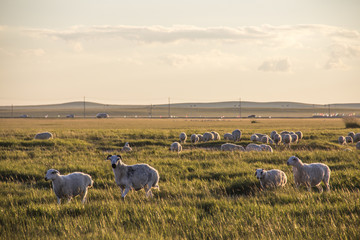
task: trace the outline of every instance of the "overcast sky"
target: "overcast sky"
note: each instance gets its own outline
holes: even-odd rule
[[[85,100],[109,104],[148,104],[167,103],[169,97],[172,102],[202,102],[242,100],[263,102],[270,101],[288,101],[323,104],[360,102],[360,0],[256,0],[248,1],[230,0],[183,0],[179,1],[159,0],[75,0],[0,0],[0,105],[21,105],[59,103]]]

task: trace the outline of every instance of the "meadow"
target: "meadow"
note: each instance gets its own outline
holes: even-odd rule
[[[149,119],[0,119],[0,239],[191,239],[360,239],[360,174],[360,151],[355,149],[355,144],[340,146],[337,142],[338,137],[351,131],[360,132],[360,128],[346,129],[342,119],[243,119],[239,120]],[[239,128],[243,134],[239,144],[245,146],[250,142],[250,137],[254,132],[270,134],[272,130],[302,130],[305,139],[289,148],[282,146],[274,147],[274,153],[256,152],[223,152],[219,150],[224,140],[193,145],[188,141],[179,155],[168,150],[171,143],[177,140],[181,131],[189,134],[216,131],[221,135]],[[120,189],[115,183],[110,162],[105,160],[108,154],[120,154],[126,164],[146,163],[156,168],[160,175],[160,191],[153,190],[154,198],[146,198],[143,190],[129,192],[124,203],[120,198]],[[48,168],[54,168],[65,174],[76,171],[82,171],[91,175],[95,185],[89,190],[87,202],[83,205],[78,197],[70,202],[58,205],[50,182],[43,179]],[[332,171],[330,181],[331,191],[320,194],[315,187],[309,193],[305,188],[295,189],[291,167],[286,165],[287,159],[294,154],[305,162],[321,162],[327,164]],[[287,174],[288,182],[283,189],[262,190],[254,174],[256,168],[281,169]],[[33,140],[35,133],[49,131],[55,135],[54,139],[45,141]],[[134,150],[129,153],[119,153],[125,142],[129,142]]]

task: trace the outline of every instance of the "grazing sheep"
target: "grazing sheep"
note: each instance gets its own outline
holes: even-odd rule
[[[269,139],[269,144],[273,145],[274,143],[274,142],[270,137]]]
[[[255,143],[251,143],[246,146],[246,151],[261,151],[263,150],[260,145],[254,144]]]
[[[346,144],[346,140],[344,136],[340,136],[338,139],[338,143],[342,145]]]
[[[116,184],[120,187],[122,200],[125,200],[125,197],[129,191],[133,189],[137,191],[143,189],[145,190],[146,196],[152,196],[151,188],[153,187],[159,189],[158,183],[160,178],[157,170],[147,164],[143,164],[127,165],[123,163],[120,155],[108,155],[106,160],[110,160],[113,170]]]
[[[190,138],[191,142],[194,144],[198,142],[199,142],[199,136],[196,134],[192,134]]]
[[[311,187],[315,186],[319,189],[320,193],[323,192],[323,188],[320,186],[322,180],[326,187],[326,191],[330,191],[329,181],[330,179],[330,173],[331,173],[330,169],[327,165],[320,163],[316,163],[306,164],[302,162],[298,157],[293,156],[288,159],[287,164],[293,166],[293,171],[295,168],[294,175],[295,183],[297,188],[302,184],[306,186],[309,192],[311,191]]]
[[[229,143],[224,143],[226,144],[222,144],[221,147],[221,151],[245,151],[244,147],[242,147],[242,146]]]
[[[266,144],[270,143],[269,142],[270,138],[266,135],[264,136],[259,140],[263,143]]]
[[[239,129],[237,129],[233,131],[232,134],[235,142],[238,141],[240,141],[242,133],[241,132]]]
[[[358,143],[357,141],[356,148],[356,149],[360,150],[360,140]]]
[[[271,146],[265,144],[261,144],[260,146],[263,152],[264,151],[273,152],[273,150]]]
[[[203,140],[203,135],[201,134],[197,134],[197,135],[199,138],[199,142],[202,142]]]
[[[223,137],[224,137],[224,140],[228,140],[233,141],[234,139],[233,135],[230,133],[225,133]]]
[[[282,136],[279,134],[275,134],[274,137],[274,143],[277,145],[282,142]]]
[[[182,147],[180,143],[179,142],[175,142],[171,144],[170,149],[171,151],[175,151],[179,153],[182,151]]]
[[[353,143],[353,138],[351,136],[347,136],[346,135],[345,140],[347,144],[351,143],[349,144]]]
[[[187,138],[187,136],[185,132],[184,132],[180,133],[180,134],[179,138],[181,143],[185,143]]]
[[[360,133],[356,133],[354,136],[353,141],[355,143],[359,141],[360,141]]]
[[[218,133],[214,131],[210,132],[214,135],[214,140],[221,140],[221,138],[219,134],[220,133]]]
[[[66,175],[60,175],[59,171],[55,169],[49,169],[45,176],[45,180],[52,180],[53,190],[57,198],[57,203],[60,204],[62,198],[67,198],[70,203],[71,198],[80,195],[82,199],[82,203],[85,204],[88,188],[93,186],[93,182],[90,175],[80,172],[76,172]]]
[[[207,132],[203,134],[203,141],[206,142],[212,140],[214,140],[214,136],[211,132]]]
[[[252,136],[251,134],[250,140],[254,142],[259,141],[260,141],[259,137],[255,134],[253,134]]]
[[[39,133],[35,135],[34,139],[38,139],[43,140],[51,139],[53,138],[53,134],[49,132],[42,132],[44,133]]]
[[[281,135],[290,134],[290,132],[288,131],[283,131],[279,134]]]
[[[275,135],[278,134],[277,131],[275,131],[275,130],[270,133],[270,138],[274,140]]]
[[[123,152],[131,152],[132,150],[132,149],[127,141],[124,146],[121,150]]]
[[[298,135],[296,134],[291,134],[291,142],[293,143],[297,143],[298,141]]]
[[[350,132],[349,131],[348,136],[351,136],[354,140],[355,134],[354,132]]]
[[[294,133],[298,136],[298,141],[302,140],[303,138],[303,133],[301,131],[298,131]]]
[[[286,134],[282,136],[282,140],[284,144],[288,144],[290,146],[291,141],[292,143],[292,136],[290,134]]]
[[[282,171],[277,169],[268,170],[260,169],[256,169],[255,175],[260,181],[261,188],[266,189],[264,188],[284,187],[287,182],[287,178],[286,174]]]

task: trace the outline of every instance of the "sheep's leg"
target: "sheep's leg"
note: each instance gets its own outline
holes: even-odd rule
[[[87,192],[87,188],[81,196],[82,198],[82,204],[85,204],[86,200]]]
[[[125,196],[126,196],[130,189],[128,186],[124,189],[126,190],[122,193],[122,197],[121,195],[123,202],[125,200]]]
[[[329,192],[330,191],[330,187],[328,182],[324,182],[324,183],[326,187],[326,191]]]
[[[146,197],[151,196],[149,197],[153,197],[152,191],[151,190],[151,186],[150,188],[148,184],[147,184],[144,189],[145,189]]]
[[[323,189],[321,185],[320,184],[316,186],[319,190],[320,193],[324,192],[323,191]]]
[[[61,202],[61,198],[57,198],[57,202],[60,206]]]

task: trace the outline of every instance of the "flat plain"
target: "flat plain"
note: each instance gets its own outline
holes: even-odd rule
[[[355,149],[355,144],[342,146],[337,143],[338,137],[353,132],[360,132],[360,129],[346,129],[342,119],[255,119],[227,120],[185,119],[0,119],[0,239],[7,239],[66,239],[249,239],[360,239],[360,211],[360,151]],[[216,131],[221,135],[239,128],[243,133],[240,145],[245,146],[250,143],[250,136],[254,133],[269,133],[273,130],[303,131],[304,139],[288,148],[284,146],[274,147],[274,152],[221,152],[220,147],[226,140],[192,144],[188,140],[183,146],[184,150],[179,154],[168,151],[170,144],[178,140],[180,132],[190,134]],[[126,164],[146,163],[156,168],[160,175],[160,191],[153,190],[154,198],[146,198],[143,190],[130,192],[123,203],[120,198],[120,189],[115,183],[111,166],[105,157],[110,154],[121,154]],[[78,170],[90,174],[95,184],[89,191],[86,204],[82,205],[79,198],[74,198],[71,202],[58,205],[50,182],[45,181],[44,176],[49,167],[57,169],[64,175]],[[315,187],[309,193],[305,188],[295,189],[291,167],[286,165],[287,159],[295,154],[306,163],[319,162],[327,164],[331,170],[331,191],[320,194]],[[256,168],[284,170],[288,178],[288,184],[282,189],[262,190],[254,174]],[[54,139],[45,141],[34,140],[34,134],[46,131],[54,133]],[[125,142],[129,142],[133,149],[131,153],[119,153]]]

